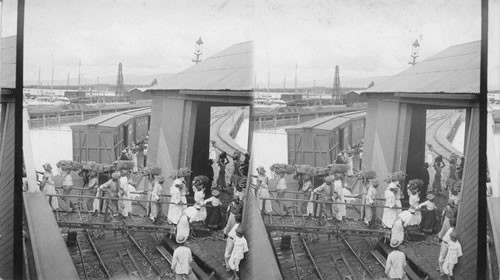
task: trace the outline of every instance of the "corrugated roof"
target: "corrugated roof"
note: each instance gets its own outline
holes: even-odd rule
[[[1,74],[0,87],[3,88],[11,88],[11,89],[15,88],[16,78],[16,36],[11,36],[9,37],[1,38],[1,71],[0,69]]]
[[[121,114],[102,122],[97,125],[100,127],[116,127],[134,118],[134,116],[132,115],[125,114]]]
[[[215,55],[204,60],[181,72],[176,74],[152,87],[150,90],[199,90],[204,91],[223,90],[244,91],[253,89],[253,84],[252,80],[253,70],[252,63],[253,57],[253,43],[250,41],[233,45]]]
[[[476,41],[450,47],[439,53],[417,64],[369,89],[365,90],[365,93],[470,93],[479,93],[480,77],[480,53],[481,41]]]
[[[112,113],[95,117],[84,121],[70,127],[77,127],[91,125],[97,125],[103,127],[115,127],[133,118],[138,115],[144,114],[152,110],[149,108],[145,108],[141,109],[136,109],[127,111]]]
[[[306,129],[306,128],[318,130],[326,130],[330,131],[350,120],[358,118],[366,115],[366,111],[362,111],[364,112],[350,113],[339,115],[335,115],[323,117],[311,120],[297,125],[289,128],[286,130],[302,129]]]

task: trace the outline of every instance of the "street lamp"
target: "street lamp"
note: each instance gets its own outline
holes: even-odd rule
[[[412,46],[412,54],[410,56],[412,60],[413,61],[407,62],[413,66],[418,63],[416,61],[416,60],[419,55],[419,49],[420,45],[417,39],[416,39]]]
[[[201,36],[196,42],[195,46],[195,50],[194,55],[195,53],[196,58],[191,61],[195,62],[196,64],[199,63],[201,61],[200,57],[202,54],[203,42],[201,38]]]

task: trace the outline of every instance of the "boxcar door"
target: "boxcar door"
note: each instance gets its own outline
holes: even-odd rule
[[[339,151],[343,151],[344,149],[344,128],[339,128],[338,131],[339,131],[338,140],[338,147]]]
[[[124,147],[128,147],[129,143],[129,138],[128,140],[129,134],[129,127],[128,125],[124,125],[123,128],[123,143]]]

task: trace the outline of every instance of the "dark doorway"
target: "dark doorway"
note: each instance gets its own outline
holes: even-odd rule
[[[338,147],[340,151],[343,151],[344,149],[344,128],[340,128],[339,131],[339,139],[338,137],[339,141],[339,145]]]
[[[124,125],[123,128],[123,141],[124,147],[127,147],[129,143],[128,141],[129,133],[129,129],[128,125]]]

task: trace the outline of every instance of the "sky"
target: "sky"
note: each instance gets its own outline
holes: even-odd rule
[[[400,1],[378,0],[357,0],[347,1],[313,0],[308,1],[292,0],[258,1],[255,12],[256,19],[256,74],[259,87],[267,87],[269,72],[271,77],[271,86],[276,85],[282,87],[285,75],[287,80],[287,87],[293,88],[296,66],[298,64],[298,86],[312,86],[316,79],[316,84],[332,86],[335,68],[339,64],[341,83],[350,79],[379,76],[391,76],[409,67],[411,46],[417,38],[420,43],[420,59],[424,59],[451,46],[481,39],[480,34],[481,21],[480,12],[480,1],[466,0],[414,0]]]
[[[202,59],[214,54],[234,44],[252,39],[250,22],[253,4],[249,1],[241,0],[232,1],[214,0],[204,1],[182,0],[165,1],[157,0],[112,0],[92,1],[70,0],[38,0],[27,1],[25,13],[25,80],[38,81],[38,68],[41,72],[41,80],[50,81],[54,66],[54,80],[66,81],[69,72],[71,81],[76,81],[78,74],[78,65],[81,60],[82,83],[95,83],[99,75],[101,83],[104,77],[116,77],[118,72],[118,63],[122,61],[125,84],[129,75],[171,74],[179,72],[193,65],[195,43],[200,36],[204,42]]]
[[[236,43],[255,40],[255,65],[256,85],[266,89],[269,76],[272,87],[283,87],[285,78],[287,88],[293,88],[297,65],[298,86],[332,86],[335,66],[339,64],[341,85],[345,87],[367,85],[370,80],[376,80],[399,73],[409,67],[411,45],[417,38],[421,44],[419,61],[427,58],[453,45],[479,40],[481,23],[480,2],[475,0],[409,0],[401,1],[379,0],[254,0],[201,0],[111,0],[91,1],[69,0],[38,0],[26,2],[25,31],[25,81],[37,83],[39,68],[44,85],[50,83],[53,66],[55,80],[65,85],[68,72],[73,85],[77,81],[79,60],[81,64],[82,83],[94,83],[98,80],[115,83],[119,62],[123,62],[124,82],[131,81],[131,76],[147,76],[180,72],[193,64],[195,42],[200,36],[204,42],[202,60]],[[500,15],[500,0],[490,0],[490,50],[499,49],[500,21],[495,21]],[[3,0],[3,36],[15,35],[15,0]],[[499,88],[498,69],[500,65],[500,56],[497,52],[489,56],[493,88]]]

